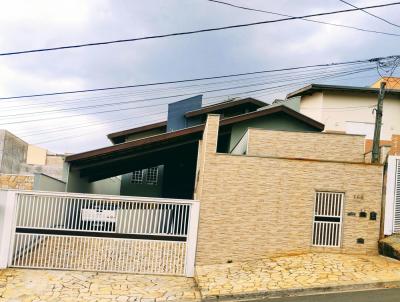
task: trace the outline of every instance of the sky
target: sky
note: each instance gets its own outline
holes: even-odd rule
[[[376,34],[298,20],[213,32],[119,44],[0,57],[0,97],[61,91],[97,88],[194,78],[324,63],[338,62],[399,54],[400,37]],[[0,53],[13,51],[138,37],[276,19],[280,17],[258,12],[243,10],[203,0],[85,0],[38,0],[32,1],[2,0],[0,14]],[[48,97],[0,100],[0,129],[7,129],[29,143],[36,144],[58,153],[75,153],[110,145],[105,135],[109,133],[163,120],[166,116],[167,104],[208,90],[257,81],[268,81],[268,76],[257,79],[216,84],[209,81],[197,86],[192,83]],[[302,15],[350,8],[338,0],[295,0],[277,1],[255,0],[248,1],[226,0],[231,3],[291,15]],[[290,86],[264,93],[250,95],[270,104],[276,98],[284,98],[286,94],[311,82],[348,85],[368,86],[380,78],[375,70],[340,78],[322,79],[306,77]],[[389,25],[362,12],[351,12],[312,19],[400,34],[400,28]],[[203,93],[204,104],[213,103],[232,97],[244,97],[243,89]],[[399,21],[400,5],[370,10],[376,14],[394,22]],[[390,1],[351,0],[354,5],[365,6],[386,3]],[[288,72],[274,79],[275,83],[284,77],[292,77]]]

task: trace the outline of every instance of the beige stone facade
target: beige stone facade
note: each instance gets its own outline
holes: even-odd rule
[[[332,252],[340,252],[364,254],[369,253],[376,254],[380,228],[381,194],[383,166],[377,165],[365,164],[363,158],[363,148],[359,137],[327,134],[314,134],[306,140],[301,140],[302,134],[259,130],[253,131],[260,139],[249,138],[248,155],[217,154],[216,149],[219,120],[218,115],[209,115],[198,159],[198,171],[195,198],[200,199],[200,220],[196,261],[197,265],[257,259],[272,255],[293,254],[321,250],[312,246],[312,231],[314,200],[316,191],[345,192],[341,248],[324,248]],[[359,212],[377,212],[377,220],[359,217]],[[350,145],[353,140],[356,151],[351,150]],[[356,243],[359,238],[364,239],[364,244]],[[292,146],[299,146],[299,154]],[[331,155],[328,151],[329,146],[333,150]]]
[[[33,189],[34,177],[33,175],[24,175],[4,174],[0,174],[0,189],[12,189],[27,190],[31,190]]]
[[[313,159],[318,160],[344,161],[355,162],[364,162],[364,144],[365,137],[361,135],[350,135],[327,133],[305,132],[273,131],[260,129],[248,128],[248,155],[259,156],[267,156],[291,158]]]

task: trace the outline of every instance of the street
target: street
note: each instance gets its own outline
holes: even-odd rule
[[[391,289],[373,290],[353,292],[340,293],[320,295],[297,297],[279,298],[275,299],[263,300],[258,301],[284,302],[396,302],[400,301],[400,289]]]

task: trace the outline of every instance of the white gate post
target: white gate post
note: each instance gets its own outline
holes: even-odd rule
[[[185,265],[185,275],[188,277],[193,277],[195,270],[195,259],[196,253],[197,239],[199,219],[199,214],[200,206],[199,202],[193,202],[191,205],[190,210],[189,223],[187,237],[187,241]]]
[[[0,190],[0,269],[3,269],[7,267],[11,258],[10,252],[12,251],[11,246],[12,241],[13,243],[12,237],[14,233],[16,212],[16,191]]]
[[[395,196],[396,194],[396,177],[397,161],[400,157],[396,156],[388,156],[388,166],[386,184],[386,198],[384,210],[384,235],[392,235],[394,231],[395,208],[396,204]]]

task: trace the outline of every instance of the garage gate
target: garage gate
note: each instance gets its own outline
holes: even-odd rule
[[[77,270],[176,275],[193,276],[194,260],[197,232],[199,205],[197,201],[150,198],[129,197],[100,195],[38,192],[8,192],[7,198],[15,200],[15,215],[13,233],[10,239],[11,249],[8,264],[13,267]]]

